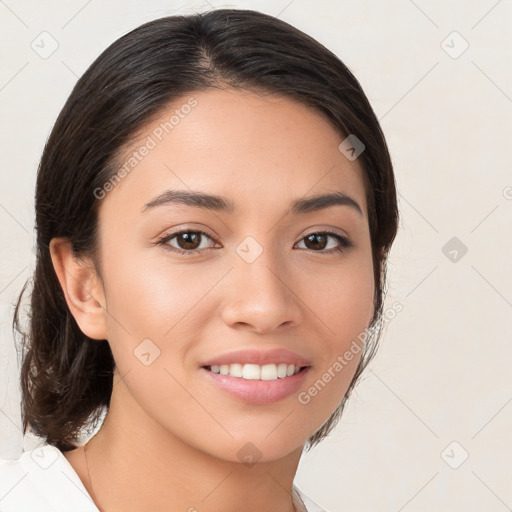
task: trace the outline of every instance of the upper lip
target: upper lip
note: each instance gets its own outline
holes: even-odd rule
[[[284,363],[288,364],[292,364],[298,367],[310,366],[310,362],[305,358],[298,354],[285,349],[276,348],[268,350],[254,349],[238,350],[219,355],[200,364],[202,367],[209,366],[219,366],[239,363],[242,364],[256,364],[262,366],[268,364],[280,364]]]

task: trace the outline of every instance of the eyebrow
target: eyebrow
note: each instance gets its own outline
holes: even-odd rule
[[[239,214],[239,211],[235,203],[230,199],[220,195],[213,195],[201,192],[181,190],[167,190],[143,206],[142,213],[151,208],[170,203],[179,204],[220,212],[225,212],[231,214]],[[329,193],[296,200],[293,202],[289,211],[294,214],[303,214],[320,210],[339,205],[348,206],[356,211],[362,216],[362,210],[358,203],[351,197],[341,192],[333,192]]]

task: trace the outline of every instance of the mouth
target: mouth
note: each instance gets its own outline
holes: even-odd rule
[[[286,365],[286,376],[284,372],[284,364],[277,365],[269,364],[263,366],[252,364],[241,364],[235,363],[230,365],[210,366],[203,366],[199,370],[209,384],[227,396],[233,398],[238,402],[255,405],[269,405],[290,398],[300,390],[311,368],[310,366],[304,366]]]
[[[278,347],[264,350],[260,347],[225,352],[200,363],[200,374],[205,377],[206,382],[230,397],[249,404],[271,404],[287,398],[299,391],[311,369],[311,362],[300,354]]]

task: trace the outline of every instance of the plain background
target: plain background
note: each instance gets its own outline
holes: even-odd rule
[[[0,0],[0,93],[2,157],[0,176],[0,321],[0,458],[16,458],[35,441],[21,438],[20,424],[18,367],[11,329],[13,303],[34,266],[33,199],[37,164],[51,127],[78,77],[110,43],[136,26],[161,16],[227,7],[256,9],[281,18],[312,36],[336,53],[358,77],[382,124],[392,154],[398,185],[401,215],[400,233],[390,258],[387,309],[397,302],[404,307],[387,325],[379,353],[356,390],[336,431],[302,460],[295,481],[302,490],[329,511],[504,511],[512,508],[511,472],[512,382],[510,377],[512,310],[512,151],[512,32],[512,4],[511,0],[445,1],[314,1],[296,0],[217,2],[106,0],[34,1]],[[40,55],[33,49],[43,37],[47,51],[59,44],[53,55]]]

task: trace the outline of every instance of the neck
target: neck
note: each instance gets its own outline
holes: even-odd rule
[[[278,512],[294,512],[293,481],[302,452],[302,446],[280,459],[252,464],[220,459],[190,445],[170,433],[152,419],[138,406],[133,398],[131,406],[127,408],[128,390],[120,383],[114,387],[108,413],[100,430],[87,444],[87,463],[90,480],[88,488],[101,512],[121,509],[125,512],[145,510],[159,511],[180,510],[191,512],[205,512],[222,510],[228,512],[272,510]]]

